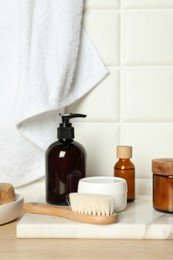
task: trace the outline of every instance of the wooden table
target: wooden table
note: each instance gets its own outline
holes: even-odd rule
[[[169,259],[173,259],[173,240],[117,240],[99,239],[95,240],[89,239],[22,239],[16,238],[16,221],[14,222],[0,226],[0,259],[5,260],[9,260],[13,259],[22,260],[28,259],[33,260],[35,259],[40,260],[48,259],[73,260],[79,260],[88,259],[94,260],[121,259],[148,259],[163,259],[161,260]]]

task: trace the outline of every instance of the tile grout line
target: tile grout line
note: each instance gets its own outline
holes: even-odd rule
[[[173,8],[136,8],[136,9],[121,8],[121,4],[120,3],[120,8],[114,9],[116,8],[110,9],[112,8],[104,9],[94,8],[88,9],[84,9],[84,12],[87,13],[92,12],[90,13],[94,12],[103,13],[107,12],[114,13],[112,12],[118,13],[125,12],[125,13],[142,12],[173,12]]]
[[[119,69],[123,68],[124,69],[160,69],[158,68],[164,69],[164,68],[166,69],[171,68],[169,69],[173,69],[173,65],[139,65],[141,64],[137,65],[120,65],[106,64],[106,63],[104,64],[108,67]]]
[[[119,135],[120,133],[119,139],[121,145],[122,143],[122,133],[123,115],[123,99],[122,101],[123,93],[123,77],[122,73],[123,63],[123,46],[122,48],[123,42],[123,36],[122,27],[123,29],[122,21],[123,23],[122,14],[122,4],[120,0],[120,9],[119,16],[120,21],[119,28],[119,43],[120,55],[119,60],[120,64],[119,69],[120,76],[119,81],[119,118],[119,124],[120,130]]]

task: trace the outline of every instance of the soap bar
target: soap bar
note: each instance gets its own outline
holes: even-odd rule
[[[9,203],[15,200],[16,198],[14,188],[10,183],[0,183],[0,205],[3,204]]]

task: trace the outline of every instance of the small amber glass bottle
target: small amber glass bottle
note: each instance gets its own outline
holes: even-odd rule
[[[117,177],[123,178],[126,180],[128,189],[127,198],[127,202],[133,202],[135,199],[135,167],[131,160],[130,159],[132,156],[132,147],[130,146],[117,146],[117,156],[119,159],[117,163],[115,164],[114,169],[114,176]]]
[[[173,158],[161,158],[159,159],[153,159],[152,162],[153,182],[153,206],[156,210],[167,213],[173,213]]]

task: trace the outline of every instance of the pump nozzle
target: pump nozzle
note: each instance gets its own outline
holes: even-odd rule
[[[73,139],[74,137],[74,128],[73,128],[71,123],[68,121],[72,118],[83,117],[83,118],[87,116],[87,115],[75,113],[70,113],[68,114],[59,114],[62,118],[62,123],[60,123],[58,130],[58,139]]]
[[[64,127],[69,126],[69,123],[71,126],[71,122],[70,124],[69,121],[71,118],[83,117],[86,117],[86,115],[82,114],[74,113],[71,113],[67,114],[58,114],[62,116],[62,122]]]

